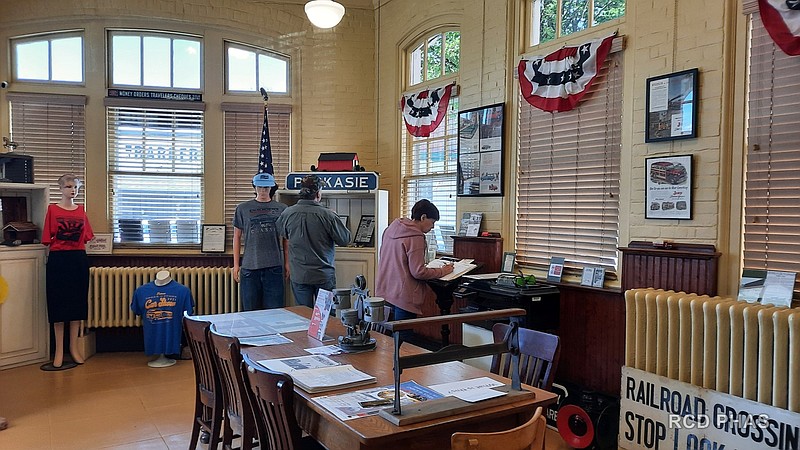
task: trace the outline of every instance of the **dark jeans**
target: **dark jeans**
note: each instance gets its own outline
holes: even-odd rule
[[[240,269],[240,292],[243,310],[248,311],[265,309],[280,308],[285,307],[284,294],[284,272],[282,266],[274,266],[262,269],[250,270],[244,268]]]
[[[408,319],[415,319],[418,317],[417,314],[407,311],[392,304],[393,311],[392,312],[392,321],[396,321]],[[413,330],[403,330],[399,332],[401,341],[406,341],[410,339],[414,334]]]
[[[324,283],[320,284],[307,284],[297,283],[293,281],[291,283],[296,305],[301,305],[313,308],[315,301],[318,288],[332,291],[335,289],[335,279],[331,279]]]

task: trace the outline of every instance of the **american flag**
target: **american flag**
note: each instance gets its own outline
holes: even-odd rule
[[[268,123],[268,109],[265,105],[264,112],[264,116],[259,153],[259,164],[258,173],[265,173],[274,174],[274,170]]]

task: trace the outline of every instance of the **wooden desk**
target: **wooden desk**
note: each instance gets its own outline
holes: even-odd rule
[[[377,449],[383,450],[398,449],[450,449],[450,437],[453,432],[460,431],[484,432],[506,430],[521,424],[530,418],[536,407],[555,403],[556,394],[531,388],[536,393],[534,397],[482,409],[478,403],[474,411],[448,417],[402,426],[395,426],[379,416],[373,416],[346,421],[342,421],[312,401],[312,397],[362,389],[367,386],[313,395],[295,387],[295,408],[299,425],[330,450]],[[373,334],[377,341],[377,348],[373,351],[355,354],[333,355],[331,359],[347,364],[376,377],[378,383],[372,386],[393,385],[393,341],[388,336]],[[401,381],[412,380],[424,385],[430,385],[464,379],[486,376],[510,383],[507,379],[459,362],[441,364],[404,370]],[[304,355],[304,348],[320,346],[320,342],[307,336],[304,332],[285,333],[294,343],[264,347],[244,347],[243,351],[256,360]],[[337,318],[331,317],[326,335],[337,336],[345,332]],[[409,344],[402,344],[401,355],[419,354],[426,351]],[[286,309],[309,318],[312,310],[306,307],[291,307]]]

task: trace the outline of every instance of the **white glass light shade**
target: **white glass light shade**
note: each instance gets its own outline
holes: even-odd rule
[[[312,24],[320,28],[331,28],[337,25],[341,20],[345,12],[344,6],[332,0],[314,0],[306,3],[304,8],[307,15]]]

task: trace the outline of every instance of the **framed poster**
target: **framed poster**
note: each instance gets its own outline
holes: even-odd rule
[[[692,155],[682,155],[680,156],[670,156],[646,158],[645,163],[645,217],[649,219],[692,219]]]
[[[697,68],[650,78],[646,82],[646,109],[645,142],[653,142],[691,138],[697,137],[698,93],[698,70]]]
[[[362,215],[353,241],[356,244],[367,245],[371,243],[375,228],[375,219],[374,215]]]
[[[203,224],[202,227],[201,248],[201,252],[206,253],[224,253],[226,242],[225,236],[226,232],[226,224],[219,225]]]
[[[458,127],[459,131],[458,144],[458,196],[503,196],[504,104],[500,103],[494,105],[486,106],[459,112]]]

